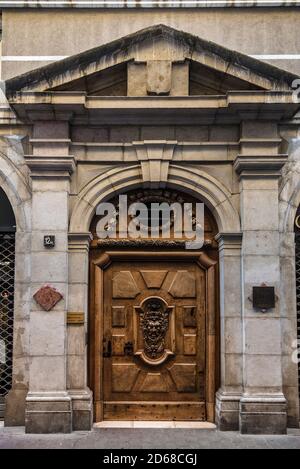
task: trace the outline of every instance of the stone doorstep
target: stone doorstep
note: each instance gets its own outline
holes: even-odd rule
[[[94,422],[93,429],[108,428],[156,428],[185,429],[192,429],[215,430],[217,428],[215,424],[209,422],[195,421],[109,421],[108,420],[95,423]]]

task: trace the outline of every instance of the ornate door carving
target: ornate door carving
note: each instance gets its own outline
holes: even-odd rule
[[[155,296],[157,297],[147,297],[142,303],[140,307],[135,307],[134,310],[140,314],[135,316],[135,320],[137,321],[135,343],[138,343],[138,335],[142,334],[141,342],[142,344],[142,349],[140,349],[135,352],[135,356],[140,357],[146,364],[156,366],[163,363],[168,358],[175,353],[165,348],[165,339],[170,325],[169,314],[173,308],[168,306],[162,298]],[[171,324],[174,324],[174,314],[171,319]],[[174,337],[170,340],[174,343]]]
[[[214,352],[214,322],[215,308],[214,291],[206,292],[209,285],[213,288],[215,262],[211,261],[202,253],[203,259],[199,261],[199,254],[173,253],[140,253],[113,252],[104,254],[94,262],[95,328],[92,332],[96,341],[92,350],[95,355],[94,391],[96,403],[96,419],[185,420],[194,419],[198,420],[213,419],[214,370],[211,369],[209,380],[206,363],[212,363]],[[104,338],[101,344],[100,334]]]

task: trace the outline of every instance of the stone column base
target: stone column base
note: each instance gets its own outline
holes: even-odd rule
[[[4,426],[25,426],[25,412],[26,398],[28,390],[29,389],[13,387],[9,392],[5,398],[4,415]]]
[[[240,432],[244,434],[286,434],[287,430],[287,409],[286,400],[282,393],[277,395],[269,396],[259,396],[243,395],[240,402]]]
[[[45,392],[37,393],[29,392],[26,399],[25,422],[25,433],[70,433],[72,430],[72,422],[71,399],[67,392]]]
[[[216,395],[216,425],[220,431],[239,431],[239,409],[240,403],[241,393],[228,393],[224,391],[219,390]]]
[[[72,404],[72,430],[75,431],[79,430],[84,431],[91,430],[93,422],[93,399],[92,392],[88,388],[83,390],[69,390],[68,392],[71,398]]]

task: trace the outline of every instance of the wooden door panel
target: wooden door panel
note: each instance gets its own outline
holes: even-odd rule
[[[194,419],[201,420],[205,419],[205,349],[206,333],[205,329],[206,287],[205,272],[196,262],[154,262],[130,261],[114,261],[104,272],[104,319],[103,323],[104,337],[104,419]]]

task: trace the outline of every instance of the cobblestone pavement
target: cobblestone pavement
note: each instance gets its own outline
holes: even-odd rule
[[[97,428],[90,432],[75,432],[66,435],[56,434],[41,435],[25,434],[24,427],[15,427],[5,428],[0,424],[0,449],[9,448],[19,449],[24,448],[68,448],[115,449],[119,448],[124,449],[190,449],[223,448],[244,449],[249,448],[256,449],[300,449],[300,429],[292,429],[288,431],[288,435],[281,436],[263,435],[265,436],[242,435],[236,432],[220,432],[216,430],[193,429],[133,428]]]

